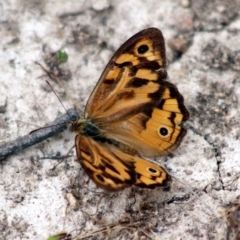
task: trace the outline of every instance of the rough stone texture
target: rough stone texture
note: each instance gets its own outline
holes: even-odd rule
[[[142,29],[153,26],[161,29],[167,42],[169,41],[171,49],[167,46],[167,54],[169,61],[168,72],[170,81],[177,85],[191,114],[191,119],[187,122],[188,133],[181,145],[171,156],[158,159],[172,175],[184,182],[186,186],[175,180],[170,191],[154,190],[146,190],[131,188],[118,193],[102,194],[87,177],[76,160],[75,151],[71,150],[71,156],[53,170],[56,161],[47,157],[64,156],[74,144],[74,134],[67,131],[8,158],[2,164],[0,170],[0,239],[45,239],[49,236],[61,232],[69,232],[74,237],[79,236],[91,239],[134,239],[184,239],[239,239],[239,228],[240,152],[239,143],[240,133],[239,104],[240,100],[239,69],[240,35],[239,0],[231,1],[218,0],[212,1],[191,1],[187,4],[176,1],[146,1],[142,0],[104,1],[101,7],[101,1],[32,1],[28,0],[14,1],[7,0],[0,4],[0,73],[0,93],[7,102],[4,112],[0,112],[0,145],[24,135],[32,130],[43,126],[65,112],[58,100],[44,81],[48,79],[67,109],[76,105],[80,116],[83,112],[85,104],[101,73],[114,51],[128,38]],[[61,79],[66,91],[56,82],[49,80],[45,73],[35,62],[40,62]],[[58,65],[53,54],[61,48],[70,55],[67,64]],[[187,186],[190,186],[200,199],[195,198]]]

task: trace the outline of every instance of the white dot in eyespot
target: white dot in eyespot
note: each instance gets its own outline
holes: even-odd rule
[[[161,126],[160,128],[159,126],[158,133],[159,135],[163,137],[167,137],[169,134],[169,129],[165,126]]]

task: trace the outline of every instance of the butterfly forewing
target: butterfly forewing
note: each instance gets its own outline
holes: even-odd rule
[[[164,39],[160,30],[153,28],[149,28],[138,33],[131,38],[120,47],[109,62],[98,82],[88,101],[85,113],[86,116],[92,118],[107,118],[110,108],[110,115],[120,110],[124,110],[124,103],[125,105],[128,98],[128,104],[129,108],[125,111],[131,111],[132,104],[129,100],[131,100],[136,86],[140,87],[149,84],[147,83],[151,80],[152,85],[148,87],[148,93],[156,91],[157,85],[154,86],[154,82],[166,78],[166,74],[165,70],[166,64]],[[133,102],[134,106],[136,105],[136,101],[139,100],[139,104],[151,101],[151,98],[142,95],[142,97]]]
[[[108,134],[109,138],[117,137],[119,141],[131,146],[142,156],[147,156],[151,157],[154,156],[165,155],[179,146],[182,139],[186,135],[186,130],[180,126],[180,123],[188,119],[188,112],[183,104],[183,99],[182,97],[174,85],[168,82],[164,82],[164,87],[158,92],[162,97],[160,101],[153,106],[146,105],[142,106],[139,112],[121,121],[114,121],[108,124]]]

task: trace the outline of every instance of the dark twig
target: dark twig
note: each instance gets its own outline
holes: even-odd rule
[[[78,119],[78,115],[74,109],[69,109],[66,114],[63,115],[52,122],[41,128],[31,133],[24,136],[18,138],[1,146],[0,147],[0,160],[3,160],[8,156],[31,146],[44,140],[56,134],[63,132],[67,127],[67,123],[72,122],[70,121],[75,121]]]

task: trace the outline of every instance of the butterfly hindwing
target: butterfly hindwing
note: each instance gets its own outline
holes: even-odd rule
[[[165,171],[165,169],[154,163],[143,159],[126,154],[116,149],[111,147],[107,148],[99,143],[83,136],[77,134],[75,141],[77,152],[78,159],[85,171],[92,180],[100,187],[106,190],[111,191],[115,191],[123,189],[129,187],[133,185],[146,188],[165,187],[169,186],[171,179],[170,175]]]
[[[111,154],[107,148],[105,148],[95,141],[90,138],[85,137],[77,134],[75,141],[76,148],[77,152],[77,157],[83,168],[88,175],[97,185],[106,190],[115,191],[123,189],[134,184],[135,182],[134,165],[126,163],[121,159],[116,158],[113,154]]]

